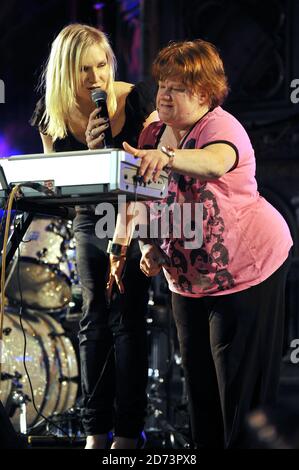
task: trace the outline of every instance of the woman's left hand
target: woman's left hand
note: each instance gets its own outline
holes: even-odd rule
[[[106,295],[108,303],[110,303],[112,292],[113,287],[114,283],[116,283],[120,293],[123,294],[124,292],[124,286],[122,280],[122,275],[126,260],[126,256],[117,256],[110,254],[109,260],[110,264],[108,281],[106,287]]]
[[[88,123],[85,134],[87,146],[91,150],[103,148],[105,134],[104,133],[106,129],[110,126],[110,123],[102,117],[98,117],[99,111],[98,107],[90,114]]]
[[[126,142],[123,142],[123,147],[125,151],[131,154],[136,158],[140,158],[141,162],[139,171],[139,175],[143,177],[144,182],[148,182],[150,180],[157,181],[163,168],[169,163],[169,157],[161,151],[157,149],[138,149],[133,147]]]

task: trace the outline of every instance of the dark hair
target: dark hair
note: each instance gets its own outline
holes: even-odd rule
[[[184,255],[181,251],[174,249],[172,255],[171,253],[171,258],[172,266],[177,266],[173,261],[174,257],[176,257],[180,259],[179,267],[181,267],[183,272],[186,273],[187,271],[187,261]]]
[[[207,263],[209,259],[209,255],[208,254],[203,248],[199,248],[199,249],[192,250],[190,254],[190,258],[192,266],[194,265],[197,257],[200,256],[203,260],[206,264]]]
[[[178,283],[181,287],[183,285],[181,284],[187,283],[188,285],[188,290],[191,291],[192,289],[192,283],[186,278],[187,277],[183,275],[179,275],[178,279]]]
[[[221,260],[224,265],[227,265],[229,261],[229,254],[227,248],[221,243],[215,243],[212,248],[211,251],[211,256],[213,256],[213,254],[215,251],[219,251],[221,254]]]
[[[215,275],[214,281],[218,284],[220,290],[224,290],[230,288],[234,286],[234,280],[231,274],[226,270],[219,270]],[[227,286],[223,286],[224,281],[227,281]]]

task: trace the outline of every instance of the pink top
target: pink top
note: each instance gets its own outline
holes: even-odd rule
[[[185,140],[182,148],[203,148],[210,144],[221,142],[229,144],[236,150],[237,160],[234,168],[219,179],[204,182],[197,179],[173,173],[170,178],[168,198],[164,201],[171,207],[172,202],[183,203],[203,203],[203,242],[200,248],[185,248],[182,242],[185,238],[164,238],[162,248],[170,262],[170,267],[164,270],[171,291],[190,297],[214,296],[237,292],[258,284],[266,279],[283,264],[292,245],[292,240],[288,226],[281,214],[258,193],[255,175],[255,157],[248,135],[240,123],[231,114],[218,107],[203,116],[190,132]],[[144,129],[139,140],[139,147],[157,147],[160,133],[163,129],[163,123],[157,121]]]

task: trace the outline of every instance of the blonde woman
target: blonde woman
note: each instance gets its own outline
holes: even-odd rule
[[[76,240],[78,268],[83,292],[83,315],[80,325],[79,337],[83,402],[83,423],[87,437],[86,448],[107,448],[109,431],[114,430],[113,448],[135,448],[143,428],[146,404],[147,364],[146,333],[144,317],[147,306],[148,279],[139,270],[140,251],[137,244],[133,243],[127,253],[126,271],[123,280],[126,294],[118,295],[109,309],[106,302],[105,285],[109,259],[106,252],[108,240],[96,238],[95,226],[99,219],[95,214],[93,206],[79,206],[74,222],[74,231]],[[139,134],[144,126],[157,119],[155,111],[155,100],[151,89],[145,83],[133,84],[115,81],[116,62],[114,54],[104,33],[88,25],[72,24],[64,28],[54,40],[43,77],[44,97],[38,102],[31,123],[39,128],[45,152],[93,149],[102,147],[105,130],[109,124],[103,118],[99,118],[90,94],[94,88],[99,88],[107,92],[107,104],[115,147],[121,147],[124,140],[136,145]]]

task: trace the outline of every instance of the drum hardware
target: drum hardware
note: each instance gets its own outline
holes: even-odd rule
[[[45,446],[47,440],[51,446],[59,447],[58,443],[64,448],[66,444],[77,445],[82,435],[82,444],[85,444],[85,434],[82,427],[81,408],[73,407],[62,413],[58,413],[48,416],[46,420],[41,420],[38,422],[28,430],[28,443],[39,447],[42,442]],[[56,446],[54,443],[55,440]]]
[[[18,380],[22,378],[22,376],[19,372],[15,371],[14,375],[11,374],[6,372],[1,372],[1,381],[10,380]]]
[[[48,249],[47,248],[43,248],[43,249],[37,252],[36,253],[37,258],[41,261],[43,259],[45,259],[48,253]]]
[[[159,426],[156,430],[152,431],[146,431],[147,436],[152,443],[152,447],[163,448],[182,449],[190,449],[191,447],[189,440],[186,436],[179,431],[173,426],[161,415],[159,418]]]
[[[22,389],[22,385],[20,382],[13,391],[10,398],[10,407],[11,411],[9,412],[9,416],[12,417],[14,413],[16,408],[20,407],[27,404],[27,403],[32,401],[30,397],[26,394],[22,392],[21,387]]]
[[[79,448],[84,448],[86,440],[85,436],[81,436],[77,435],[73,436],[70,434],[68,435],[73,437],[58,436],[54,435],[47,435],[43,436],[33,435],[28,436],[28,440],[29,448],[47,449],[51,448],[58,449],[64,449],[69,448],[73,449],[74,447]]]
[[[19,429],[22,434],[26,434],[27,430],[27,421],[26,417],[27,411],[27,403],[32,401],[30,397],[25,393],[23,391],[23,385],[21,382],[22,376],[19,372],[15,371],[14,375],[6,373],[1,374],[1,380],[11,380],[11,390],[6,403],[5,408],[10,418],[14,417],[14,416],[18,408],[19,411]]]
[[[66,322],[75,322],[76,324],[80,324],[79,323],[82,318],[82,314],[80,311],[79,313],[75,312],[68,311],[66,314],[65,319]]]
[[[149,291],[148,312],[146,319],[149,344],[149,358],[148,381],[148,417],[146,422],[145,431],[154,446],[169,448],[180,448],[189,446],[189,418],[186,405],[186,388],[182,368],[175,326],[172,317],[170,293],[162,273],[152,279],[151,287]]]
[[[60,219],[55,220],[57,221],[53,221],[47,226],[46,226],[45,230],[56,234],[62,236],[63,236],[64,240],[70,240],[71,238],[71,233],[70,229],[71,227],[71,223],[65,223]]]
[[[0,379],[1,381],[10,380],[14,378],[14,375],[8,374],[10,373],[2,372],[1,371]]]
[[[60,383],[71,382],[79,384],[80,382],[80,377],[78,376],[71,377],[61,376],[59,379],[59,381]]]
[[[155,305],[154,296],[154,290],[151,288],[150,288],[148,293],[149,295],[148,304],[149,306],[153,306]],[[150,320],[149,318],[148,320]]]
[[[82,425],[81,408],[77,407],[73,407],[62,413],[52,415],[48,421],[43,423],[42,427],[39,426],[38,434],[34,436],[30,435],[28,440],[32,443],[32,437],[36,445],[38,445],[38,441],[42,442],[46,439],[53,439],[56,441],[56,445],[60,443],[62,447],[71,442],[77,445],[81,437],[84,439],[84,443],[85,445],[85,435]],[[45,436],[41,435],[42,432]]]
[[[65,332],[59,332],[61,333],[54,331],[50,331],[52,332],[48,333],[48,337],[50,337],[52,339],[61,337],[65,337],[65,335],[66,337]]]
[[[72,296],[72,300],[69,302],[65,318],[68,320],[76,321],[80,321],[82,317],[82,307],[83,303],[82,292],[82,288],[77,277],[76,271],[75,270],[74,279],[74,280],[71,287]]]
[[[15,213],[12,214],[13,224],[13,230],[10,231],[10,234],[8,239],[6,257],[6,263],[7,267],[10,262],[11,262],[20,242],[22,239],[32,221],[33,217],[30,213],[25,213],[21,214]],[[0,237],[0,261],[2,264],[3,240],[1,232]],[[8,282],[9,275],[6,278],[6,286]],[[1,278],[1,272],[0,275]]]
[[[24,395],[21,391],[14,391],[12,394],[11,401],[11,405],[10,410],[9,417],[12,417],[17,409],[19,409],[19,429],[21,434],[25,434],[27,433],[26,404],[29,401],[31,401],[28,395]]]
[[[4,409],[3,405],[0,400],[0,449],[23,449],[27,448],[27,443],[25,439],[18,435],[14,429],[5,409]]]
[[[6,336],[7,336],[11,333],[12,329],[8,327],[6,328],[4,328],[3,331],[3,335]]]

